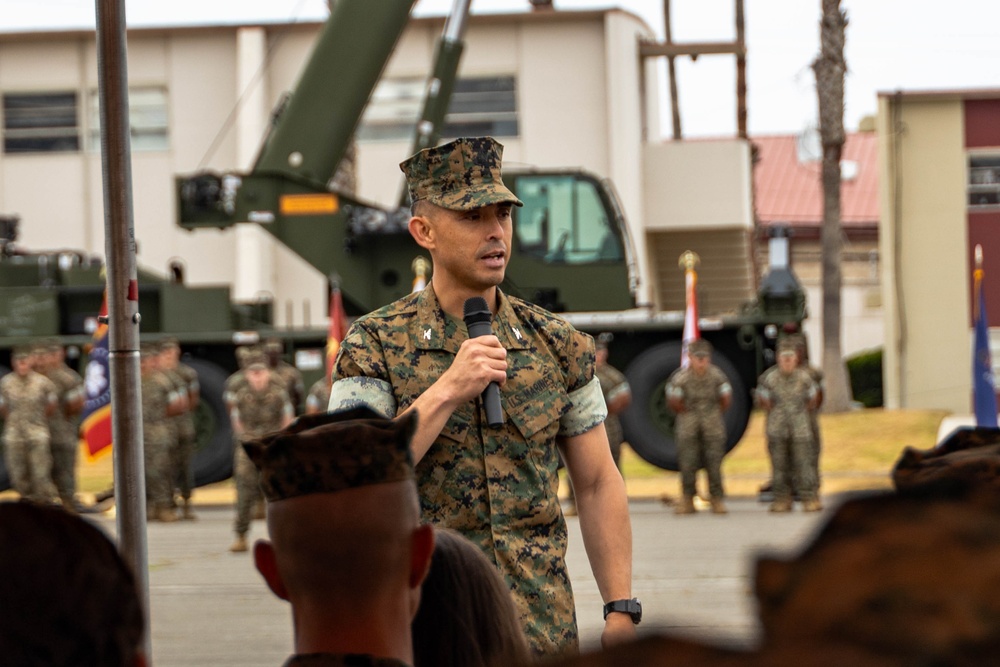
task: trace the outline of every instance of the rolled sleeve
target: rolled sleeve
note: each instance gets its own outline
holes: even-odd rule
[[[608,413],[599,380],[595,375],[590,382],[574,391],[570,392],[569,397],[572,403],[572,407],[560,420],[559,437],[572,437],[587,432],[599,424],[603,423]]]
[[[332,384],[328,411],[332,412],[360,407],[367,407],[387,419],[395,418],[397,411],[397,403],[390,383],[380,379],[362,376],[340,378]]]

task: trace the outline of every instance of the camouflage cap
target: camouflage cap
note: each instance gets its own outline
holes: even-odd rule
[[[268,361],[266,355],[261,350],[251,349],[245,355],[242,364],[242,368],[246,370],[255,370],[268,369],[269,367]]]
[[[790,336],[786,336],[778,341],[777,350],[778,355],[787,354],[796,354],[799,346],[797,342]]]
[[[31,349],[27,346],[16,346],[12,351],[11,356],[12,360],[25,359],[29,358],[32,353]]]
[[[608,332],[603,332],[596,336],[595,341],[595,349],[600,349],[607,350],[612,342],[614,337],[612,333]]]
[[[243,447],[261,474],[260,483],[266,497],[270,502],[319,493],[332,493],[365,486],[414,479],[414,473],[410,445],[417,423],[417,414],[415,410],[393,420],[382,418],[366,406],[344,411],[303,416],[281,431],[244,443]]]
[[[688,353],[692,356],[709,356],[713,349],[711,344],[707,340],[699,338],[690,342],[688,346]]]
[[[501,176],[502,145],[491,137],[476,137],[472,138],[460,138],[439,147],[424,149],[399,165],[405,175],[412,204],[422,199],[449,210],[470,210],[497,203],[509,203],[519,206],[524,205],[503,183]]]
[[[268,338],[263,345],[263,350],[267,353],[284,353],[284,344],[282,340],[277,338]]]
[[[147,358],[159,354],[161,350],[160,342],[148,341],[140,343],[140,356],[143,358]]]

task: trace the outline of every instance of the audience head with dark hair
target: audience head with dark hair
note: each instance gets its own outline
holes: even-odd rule
[[[398,665],[412,662],[410,624],[420,601],[420,587],[428,569],[433,547],[433,529],[422,524],[409,444],[418,422],[415,411],[392,420],[384,419],[365,407],[336,413],[323,413],[301,417],[283,430],[243,445],[249,456],[261,472],[261,485],[268,502],[267,519],[270,541],[258,541],[254,548],[255,564],[274,594],[292,604],[295,654],[286,665],[323,664],[349,656],[359,664]]]
[[[472,667],[497,667],[526,663],[531,657],[510,591],[497,569],[478,548],[458,533],[448,529],[437,528],[435,532],[435,544],[430,571],[422,586],[421,604],[413,623],[414,667],[425,667],[450,664]]]
[[[5,578],[0,588],[0,663],[22,667],[48,667],[129,666],[146,664],[142,649],[144,617],[134,577],[110,540],[98,528],[58,507],[21,502],[1,502],[0,507],[0,570]]]

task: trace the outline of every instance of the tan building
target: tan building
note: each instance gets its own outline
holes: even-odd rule
[[[885,323],[884,392],[887,408],[940,408],[962,413],[971,412],[972,380],[972,281],[974,247],[981,244],[985,254],[985,292],[990,324],[995,327],[1000,317],[1000,98],[1000,90],[912,92],[882,93],[879,98],[878,122],[881,206],[880,250],[883,263],[883,300]],[[999,354],[992,342],[994,369]]]
[[[733,311],[754,294],[751,238],[754,230],[750,144],[744,139],[659,143],[659,89],[664,85],[651,61],[642,63],[639,40],[654,38],[652,30],[639,18],[622,10],[546,11],[472,16],[445,136],[492,134],[504,144],[506,165],[582,168],[613,181],[630,224],[640,270],[639,303],[655,309],[683,310],[683,274],[676,264],[681,253],[691,248],[702,257],[700,284],[703,313]],[[327,309],[327,280],[252,224],[225,231],[188,232],[175,227],[174,175],[204,169],[247,170],[254,160],[273,109],[293,86],[317,36],[319,23],[137,29],[129,32],[128,42],[136,237],[141,265],[164,272],[171,261],[181,261],[192,284],[231,284],[235,299],[273,298],[278,325],[321,324]],[[97,68],[93,33],[0,33],[0,93],[3,99],[4,148],[0,155],[0,212],[22,216],[21,246],[31,250],[59,246],[104,255],[104,227],[97,108]],[[403,182],[397,164],[407,156],[423,90],[444,19],[413,19],[408,25],[376,91],[359,132],[357,187],[361,198],[389,207],[398,202]]]

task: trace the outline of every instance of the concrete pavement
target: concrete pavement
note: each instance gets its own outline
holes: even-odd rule
[[[729,500],[730,514],[721,517],[707,513],[677,517],[668,506],[654,500],[633,501],[630,505],[634,537],[634,594],[643,601],[645,619],[639,629],[641,634],[666,632],[708,637],[737,644],[751,644],[758,634],[752,602],[752,568],[754,555],[764,550],[786,552],[800,548],[825,513],[771,515],[765,506],[748,497]],[[291,650],[291,615],[288,605],[273,596],[254,569],[250,554],[230,554],[227,549],[232,540],[233,509],[222,505],[198,507],[199,521],[148,525],[153,663],[155,667],[240,666],[252,667],[280,665]],[[569,566],[576,595],[577,612],[584,649],[597,647],[603,623],[601,616],[602,603],[585,554],[577,518],[570,518]],[[89,516],[111,534],[116,527],[112,516]],[[257,520],[252,527],[251,538],[265,536],[265,523]]]

